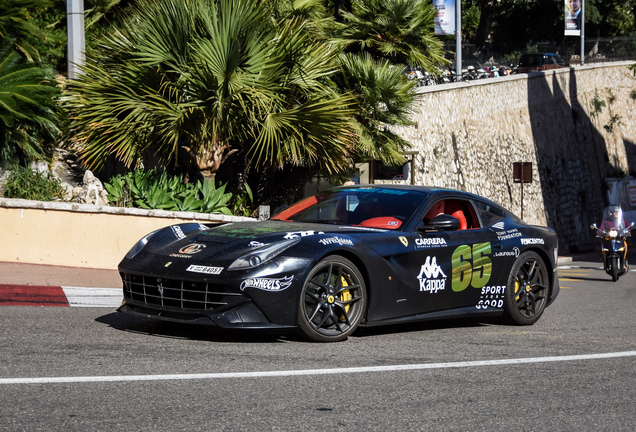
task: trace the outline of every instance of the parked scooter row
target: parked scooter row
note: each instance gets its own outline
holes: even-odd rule
[[[432,74],[419,68],[408,67],[406,73],[409,79],[417,81],[417,86],[429,86],[439,84],[444,84],[457,81],[455,70],[450,68],[438,68],[437,73]],[[476,68],[471,65],[462,70],[461,81],[467,81],[512,75],[514,71],[513,67],[501,66],[489,66]]]

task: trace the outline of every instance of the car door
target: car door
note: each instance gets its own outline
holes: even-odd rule
[[[456,197],[446,197],[437,200],[429,206],[422,219],[422,223],[411,233],[415,249],[412,253],[401,257],[401,267],[405,269],[406,277],[405,284],[409,288],[410,310],[411,314],[422,313],[464,307],[477,307],[485,294],[499,290],[503,294],[502,285],[506,285],[493,261],[493,254],[501,245],[496,233],[487,227],[483,227],[470,200]],[[439,204],[443,200],[445,209],[442,213],[456,217],[460,222],[460,230],[430,230],[424,228],[439,211]]]

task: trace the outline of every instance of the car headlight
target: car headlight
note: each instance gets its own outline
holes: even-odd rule
[[[126,255],[126,259],[131,259],[135,257],[145,246],[148,242],[148,241],[153,235],[159,231],[160,230],[155,230],[145,236],[134,245]]]
[[[264,246],[245,255],[235,260],[226,270],[239,270],[256,267],[267,262],[281,253],[299,242],[302,238],[293,239]]]

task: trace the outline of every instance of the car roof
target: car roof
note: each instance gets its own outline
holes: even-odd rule
[[[362,189],[367,188],[380,188],[396,190],[417,191],[426,193],[432,197],[439,195],[444,195],[462,197],[469,199],[477,199],[489,203],[506,210],[504,207],[484,197],[468,192],[449,188],[445,188],[433,186],[407,185],[386,184],[356,184],[358,185],[344,186],[340,186],[333,189],[349,189],[358,188]]]

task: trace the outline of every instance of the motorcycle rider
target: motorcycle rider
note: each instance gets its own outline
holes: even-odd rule
[[[627,224],[623,217],[622,210],[619,205],[610,205],[606,210],[604,214],[603,221],[598,229],[598,233],[600,236],[604,232],[609,232],[610,229],[622,230],[626,228]]]

